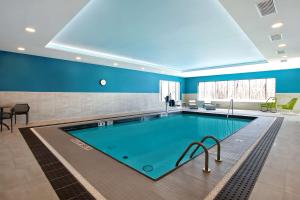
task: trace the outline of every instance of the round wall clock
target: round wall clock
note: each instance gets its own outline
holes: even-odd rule
[[[99,81],[99,83],[101,86],[105,86],[106,84],[106,80],[102,79]]]

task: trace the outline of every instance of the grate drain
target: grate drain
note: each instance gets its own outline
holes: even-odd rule
[[[284,118],[282,117],[278,117],[258,143],[253,150],[242,164],[215,198],[215,200],[229,200],[227,199],[236,200],[244,200],[248,199],[254,186],[262,168],[280,128]]]

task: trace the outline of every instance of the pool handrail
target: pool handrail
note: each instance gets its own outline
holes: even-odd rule
[[[205,167],[203,169],[204,172],[209,173],[211,171],[208,166],[209,164],[209,154],[207,148],[200,142],[192,142],[185,150],[178,160],[177,159],[176,166],[177,167],[178,167],[180,163],[185,156],[187,154],[191,147],[194,147],[192,146],[197,145],[196,149],[197,148],[202,147],[204,149],[205,157]]]
[[[215,141],[217,145],[217,159],[216,157],[215,161],[219,162],[223,161],[221,159],[220,153],[221,155],[221,147],[220,142],[216,137],[209,135],[207,136],[205,136],[201,141],[201,143],[204,143],[207,139],[211,139]],[[194,150],[190,156],[191,160],[192,159],[194,155],[197,151],[199,148],[199,146],[197,146]]]
[[[230,112],[231,109],[231,115],[233,115],[234,103],[233,99],[231,99],[229,105],[227,114],[227,118],[229,118]]]

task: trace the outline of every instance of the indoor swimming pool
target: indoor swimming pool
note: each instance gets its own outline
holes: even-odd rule
[[[251,122],[254,118],[240,117],[227,118],[225,115],[204,115],[189,113],[178,113],[162,117],[145,117],[131,121],[113,121],[113,125],[102,126],[76,130],[65,130],[70,134],[80,140],[116,160],[141,173],[153,180],[157,180],[169,173],[176,168],[175,163],[190,143],[195,141],[200,142],[203,137],[210,135],[215,137],[220,140],[224,139],[241,129]],[[191,150],[180,163],[180,166],[190,160]],[[208,148],[216,144],[211,140],[206,140],[204,144]],[[198,156],[203,150],[200,148],[197,153]]]

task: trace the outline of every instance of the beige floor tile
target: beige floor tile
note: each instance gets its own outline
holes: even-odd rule
[[[300,195],[298,194],[287,192],[285,192],[284,195],[283,199],[286,200],[299,200],[300,199]]]
[[[266,184],[257,182],[250,197],[250,200],[283,200],[284,194],[284,189],[276,187]]]
[[[53,189],[35,160],[35,159],[24,140],[17,130],[15,126],[13,134],[6,130],[0,133],[0,200],[17,200],[29,200],[40,199],[47,200],[58,199]],[[252,193],[251,199],[261,200],[270,199],[274,200],[279,199],[289,200],[300,199],[300,183],[299,179],[300,175],[300,148],[300,139],[299,135],[300,125],[300,116],[286,116],[286,119],[276,140],[276,142],[269,156],[264,168]],[[272,113],[264,113],[253,111],[236,111],[237,114],[269,115],[274,116]],[[221,110],[215,111],[226,113],[227,109]],[[38,124],[46,124],[50,122],[41,122]],[[69,120],[58,120],[55,122],[64,121]]]

